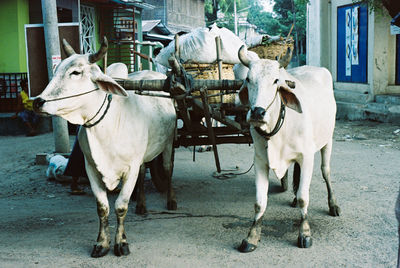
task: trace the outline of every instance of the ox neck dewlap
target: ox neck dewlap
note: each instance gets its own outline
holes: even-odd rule
[[[285,106],[283,101],[281,99],[281,105],[279,115],[279,117],[273,130],[270,132],[269,133],[262,130],[258,127],[254,127],[258,134],[265,138],[267,140],[268,140],[273,136],[278,133],[278,132],[281,128],[284,122],[285,114]]]

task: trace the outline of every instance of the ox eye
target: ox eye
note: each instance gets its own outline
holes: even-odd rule
[[[78,71],[74,71],[70,74],[73,75],[79,75],[82,73]]]
[[[277,84],[279,80],[280,79],[276,79],[273,84]]]
[[[246,82],[250,83],[250,80],[247,76],[246,78]]]

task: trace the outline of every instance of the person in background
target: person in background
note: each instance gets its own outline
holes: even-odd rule
[[[21,119],[27,128],[28,130],[27,136],[33,136],[37,135],[36,124],[37,126],[38,120],[39,118],[37,114],[33,112],[33,106],[32,108],[33,100],[29,99],[29,97],[27,93],[28,91],[27,81],[28,80],[24,79],[20,81],[20,85],[22,89],[19,93],[18,96],[19,106],[18,104],[19,109],[13,117],[13,118],[17,118],[17,117],[21,118]]]
[[[71,194],[74,195],[81,195],[86,193],[81,189],[79,187],[78,183],[79,177],[86,177],[87,179],[87,174],[85,168],[85,163],[84,156],[79,144],[78,137],[79,127],[77,127],[76,130],[76,137],[73,148],[69,157],[67,165],[65,169],[64,174],[66,176],[70,176],[72,177],[71,188]]]

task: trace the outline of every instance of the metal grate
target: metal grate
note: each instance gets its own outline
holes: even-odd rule
[[[84,54],[87,53],[93,53],[96,51],[95,32],[95,11],[94,7],[87,6],[83,5],[80,6],[81,20],[81,30],[82,32],[81,37],[82,51]]]
[[[28,91],[27,84],[27,73],[0,73],[0,112],[14,112],[19,109],[18,94],[22,89],[22,87],[25,87],[25,90]]]
[[[133,72],[135,69],[135,58],[133,52],[135,49],[135,40],[137,40],[137,24],[135,21],[134,9],[121,6],[105,6],[102,10],[102,26],[103,34],[106,35],[109,41],[108,56],[108,65],[117,62],[124,62],[128,67],[129,72]]]

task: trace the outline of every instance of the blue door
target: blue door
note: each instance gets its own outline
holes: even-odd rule
[[[353,5],[350,5],[338,7],[337,18],[337,81],[341,82],[360,83],[367,83],[367,77],[368,35],[368,8],[364,5],[357,4]],[[357,26],[355,31],[350,22],[350,32],[347,24],[345,23],[353,20],[353,25]],[[349,42],[349,32],[351,37],[356,36],[354,43]],[[355,61],[352,56],[352,52],[356,54]],[[358,7],[358,12],[354,13],[354,9]],[[346,34],[346,29],[347,31],[347,37]]]
[[[398,85],[400,85],[400,34],[396,36],[396,80],[395,84]]]

